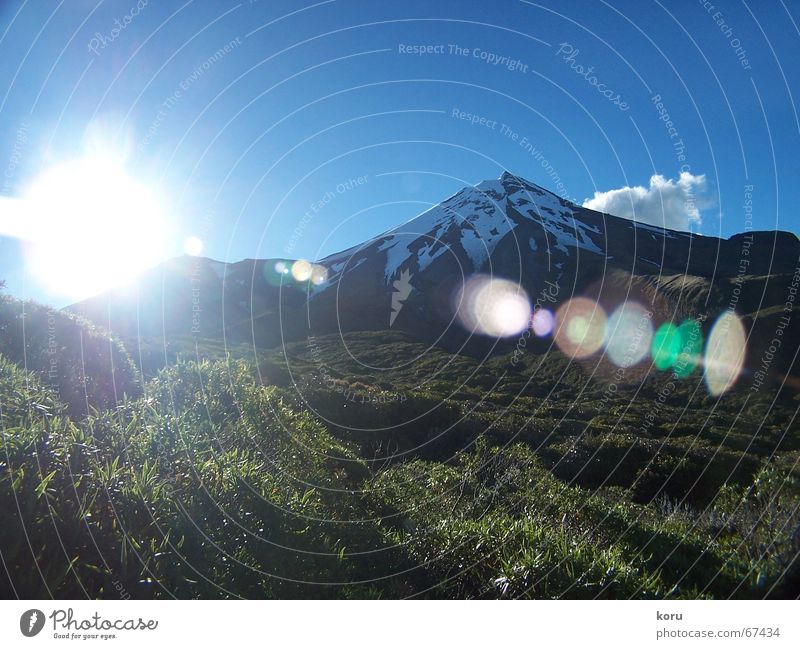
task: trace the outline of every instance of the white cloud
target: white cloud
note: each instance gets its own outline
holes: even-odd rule
[[[603,192],[595,192],[594,197],[584,201],[583,207],[637,221],[671,229],[687,231],[701,224],[701,211],[714,206],[714,201],[708,194],[706,176],[682,172],[677,180],[667,179],[661,175],[653,175],[647,188],[642,186],[624,187]]]

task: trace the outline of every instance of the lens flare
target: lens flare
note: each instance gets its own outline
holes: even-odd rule
[[[645,308],[635,303],[626,302],[615,310],[609,319],[607,327],[606,353],[611,361],[618,366],[626,368],[636,364],[643,360],[650,351],[653,334],[651,315]]]
[[[204,246],[203,242],[200,238],[195,236],[191,236],[185,240],[184,245],[184,249],[187,255],[194,256],[199,256],[203,252]]]
[[[656,368],[663,371],[672,368],[681,352],[681,338],[677,327],[671,323],[664,323],[657,330],[652,340],[651,351],[653,362]]]
[[[516,335],[526,329],[530,321],[531,309],[527,293],[518,285],[511,281],[484,276],[474,276],[467,281],[458,296],[457,316],[463,326],[471,331],[494,337],[502,337]]]
[[[294,279],[299,282],[306,282],[311,278],[312,270],[312,264],[305,260],[296,260],[291,267],[291,273]]]
[[[328,270],[323,266],[315,263],[312,267],[310,277],[311,283],[318,286],[326,282],[328,278]]]
[[[607,319],[604,311],[595,301],[585,298],[573,298],[561,306],[556,313],[557,330],[555,336],[555,342],[564,354],[578,358],[587,357],[597,352],[602,346],[605,339]]]
[[[695,320],[690,318],[684,321],[678,328],[678,333],[680,340],[680,351],[673,367],[673,373],[678,378],[686,378],[691,375],[700,363],[702,359],[703,337],[699,323]]]
[[[167,229],[157,192],[130,175],[124,165],[114,157],[90,156],[55,165],[45,170],[29,184],[17,203],[19,224],[9,230],[11,234],[27,241],[26,261],[32,273],[53,293],[76,299],[82,299],[132,280],[142,271],[153,266],[164,258]]]
[[[709,335],[705,353],[705,380],[710,393],[714,396],[721,395],[733,386],[741,372],[744,361],[746,341],[745,329],[740,320],[734,313],[727,311],[720,316],[715,323]]]
[[[534,334],[540,337],[544,337],[551,334],[555,325],[555,317],[553,313],[547,309],[543,308],[539,308],[534,314],[532,318],[532,327]]]
[[[289,264],[283,261],[279,261],[273,264],[265,263],[262,268],[262,274],[264,278],[269,285],[277,287],[289,283],[288,276],[291,272]]]
[[[663,371],[671,368],[676,378],[686,378],[692,374],[702,360],[703,335],[699,323],[695,320],[690,318],[683,321],[680,326],[676,326],[672,323],[665,323],[660,326],[653,339],[652,346],[653,361],[656,368]]]

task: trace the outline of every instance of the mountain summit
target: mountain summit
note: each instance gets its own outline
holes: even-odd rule
[[[602,255],[601,247],[592,239],[603,233],[597,226],[576,220],[576,206],[529,182],[505,172],[499,179],[484,181],[473,187],[467,187],[414,219],[364,244],[329,257],[322,261],[336,271],[348,272],[369,257],[385,257],[384,278],[392,278],[401,267],[416,273],[423,272],[439,258],[458,260],[464,273],[482,272],[502,242],[515,240],[522,247],[529,246],[535,252],[541,244],[543,251],[557,250],[568,256],[573,248]]]

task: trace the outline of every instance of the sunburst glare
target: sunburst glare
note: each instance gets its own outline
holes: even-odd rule
[[[26,257],[31,271],[51,292],[75,299],[81,299],[126,282],[164,257],[165,231],[160,205],[153,192],[128,174],[118,160],[97,155],[63,163],[47,169],[29,185],[17,207],[17,217],[24,221],[17,234],[26,241]]]

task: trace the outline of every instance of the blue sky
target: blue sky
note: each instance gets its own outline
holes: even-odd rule
[[[798,231],[800,125],[791,89],[800,87],[798,66],[800,8],[796,2],[574,2],[465,1],[191,2],[44,0],[0,4],[0,160],[3,196],[15,197],[48,166],[85,155],[88,134],[127,154],[125,170],[159,195],[169,227],[164,256],[180,255],[189,236],[202,238],[207,256],[227,261],[258,257],[318,258],[358,243],[408,219],[468,184],[499,176],[504,168],[581,203],[601,193],[592,205],[623,212],[636,202],[638,218],[653,221],[653,190],[669,193],[667,224],[725,238],[750,226],[744,206],[746,187],[752,185],[752,227]],[[26,274],[18,240],[0,237],[0,272],[12,293],[62,305],[71,301]],[[685,208],[687,192],[696,211]]]

